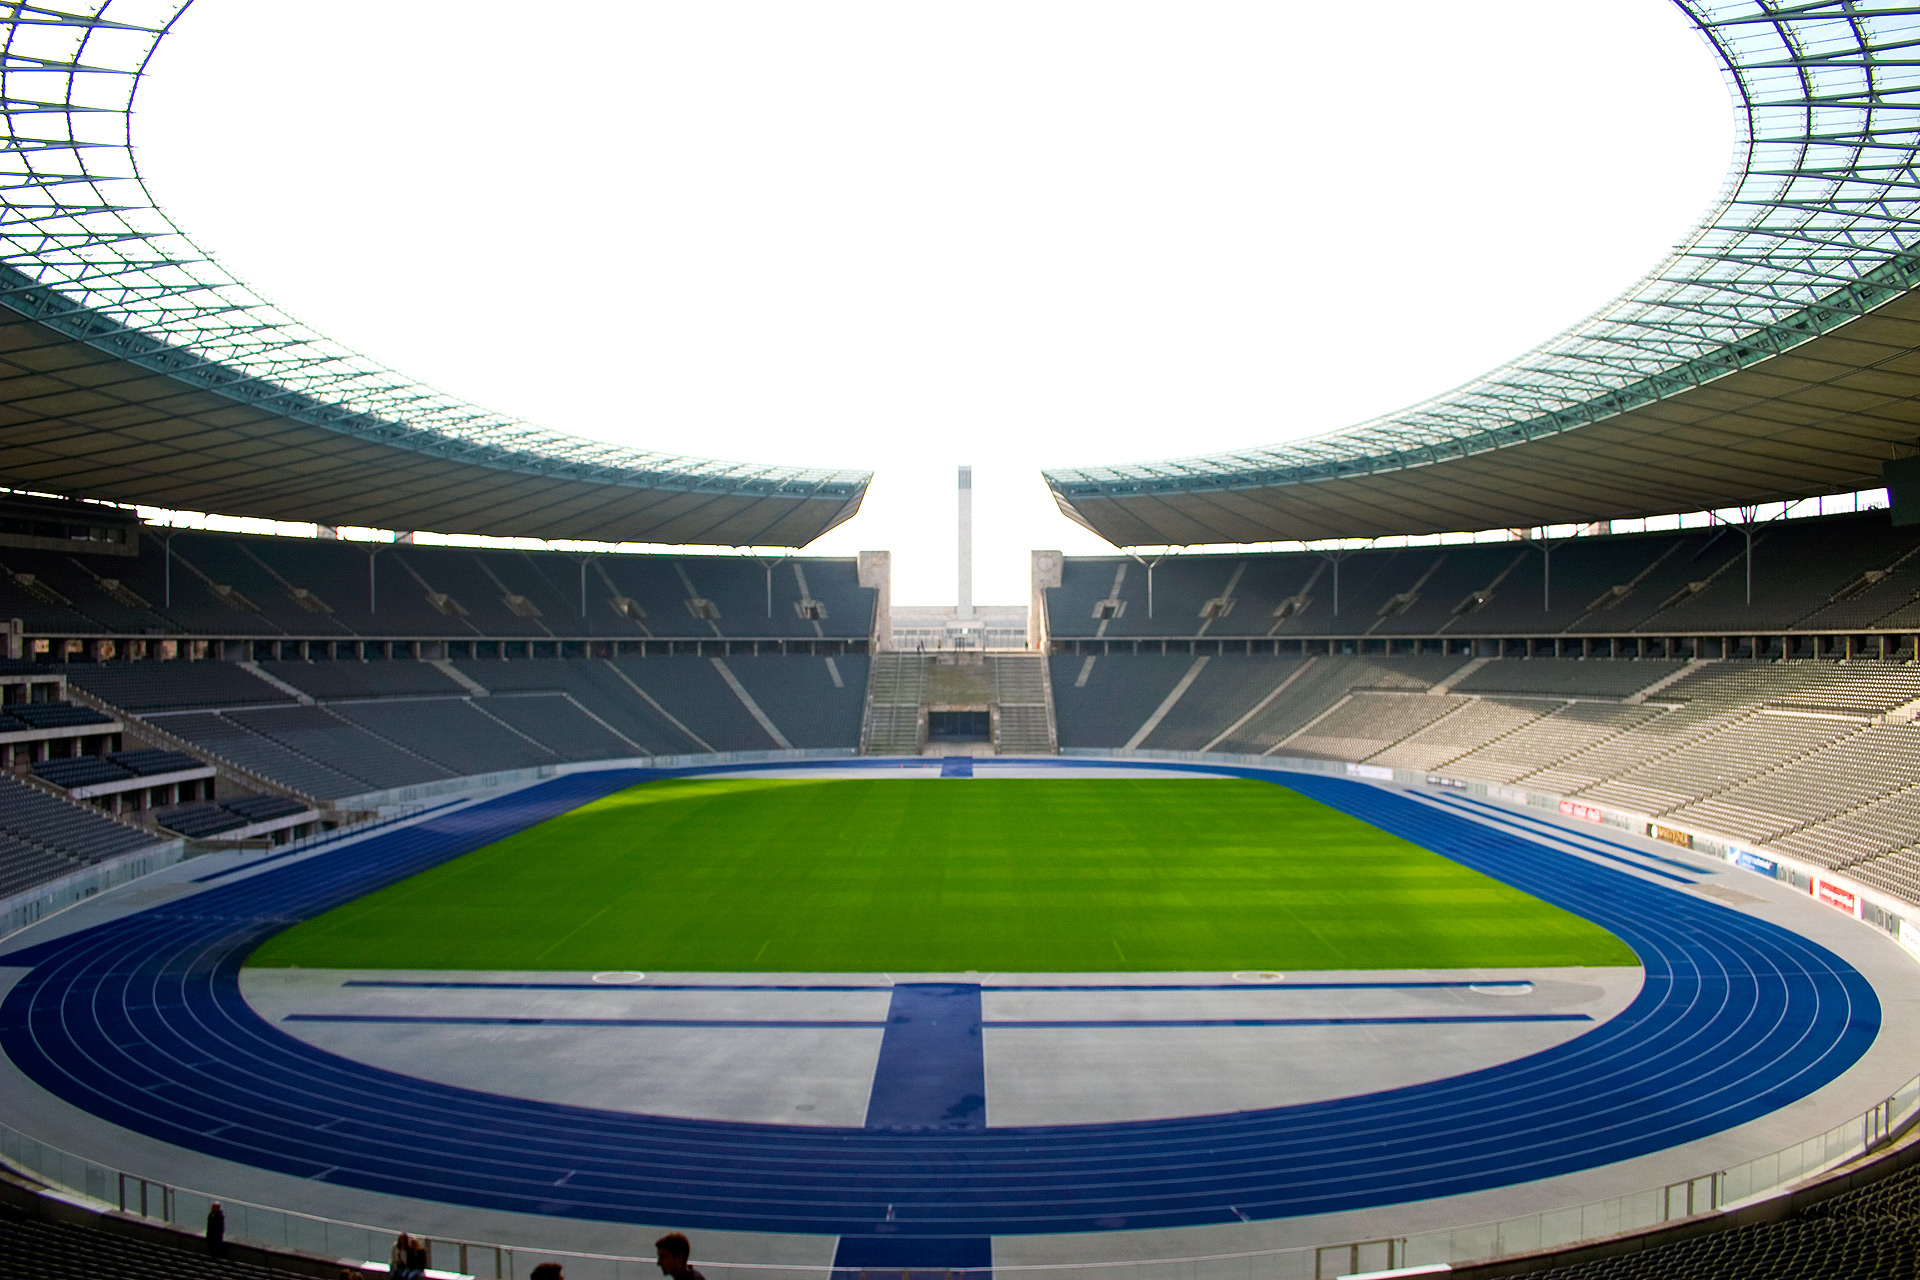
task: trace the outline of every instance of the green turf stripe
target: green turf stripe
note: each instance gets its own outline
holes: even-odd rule
[[[253,964],[332,968],[786,972],[1059,972],[1469,968],[1634,964],[1630,950],[1597,926],[1278,785],[1239,779],[977,779],[963,786],[931,779],[831,780],[736,778],[656,781],[621,792],[321,916],[267,942]]]

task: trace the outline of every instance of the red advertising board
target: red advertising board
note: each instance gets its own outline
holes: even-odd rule
[[[1563,814],[1594,823],[1599,823],[1603,821],[1602,811],[1598,807],[1570,800],[1560,800],[1559,809]]]
[[[1815,893],[1818,898],[1829,905],[1847,912],[1852,915],[1859,916],[1859,907],[1857,894],[1829,883],[1822,879],[1815,882]]]

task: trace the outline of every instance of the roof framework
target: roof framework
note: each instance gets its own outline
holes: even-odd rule
[[[1675,0],[1720,58],[1745,131],[1724,197],[1672,256],[1598,313],[1501,368],[1436,398],[1351,428],[1270,448],[1136,465],[1052,471],[1046,476],[1064,512],[1121,546],[1389,535],[1631,517],[1801,497],[1879,484],[1879,465],[1920,438],[1920,251],[1920,6],[1871,0]]]
[[[191,0],[102,0],[76,5],[8,4],[0,9],[0,317],[0,479],[64,493],[254,516],[460,533],[745,545],[803,545],[856,512],[871,473],[774,467],[668,455],[564,435],[465,404],[327,340],[257,296],[184,235],[148,196],[131,149],[131,106],[148,61]]]

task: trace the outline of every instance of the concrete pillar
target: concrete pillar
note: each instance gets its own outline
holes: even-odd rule
[[[873,630],[871,639],[874,652],[892,650],[891,597],[891,551],[859,551],[857,557],[858,586],[876,591]]]
[[[1046,653],[1050,640],[1046,610],[1046,591],[1062,587],[1064,554],[1056,550],[1039,550],[1031,552],[1031,587],[1027,636],[1029,650]]]

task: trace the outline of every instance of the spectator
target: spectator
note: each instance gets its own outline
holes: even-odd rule
[[[673,1280],[705,1280],[704,1276],[690,1265],[690,1242],[684,1234],[675,1231],[656,1240],[657,1264],[662,1273]]]
[[[395,1280],[422,1280],[426,1266],[426,1250],[423,1242],[403,1232],[397,1238],[390,1252],[389,1263],[389,1275]]]
[[[536,1266],[531,1273],[530,1280],[564,1280],[561,1264],[549,1262]]]
[[[220,1202],[213,1202],[210,1206],[206,1221],[205,1234],[209,1255],[216,1257],[223,1257],[225,1252],[224,1246],[225,1224],[224,1212]]]

